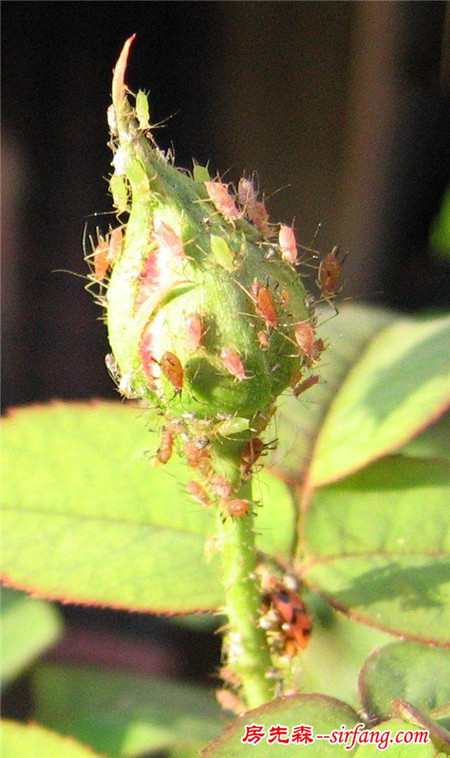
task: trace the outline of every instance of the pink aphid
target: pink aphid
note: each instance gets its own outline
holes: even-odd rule
[[[256,201],[258,193],[254,186],[252,180],[243,177],[239,180],[238,187],[238,201],[242,206],[247,207]]]
[[[121,250],[123,241],[123,234],[122,227],[118,227],[111,230],[109,241],[107,257],[108,264],[111,266],[114,264]]]
[[[157,243],[161,253],[178,258],[184,258],[185,256],[184,248],[182,240],[172,227],[162,220],[158,219],[155,223],[152,235],[153,240]]]
[[[232,487],[230,482],[225,478],[218,475],[213,477],[209,483],[211,488],[218,497],[223,498],[229,498],[232,492]]]
[[[238,353],[229,348],[222,348],[220,355],[220,359],[225,369],[239,382],[245,379],[245,371],[242,362]]]
[[[208,507],[212,504],[208,494],[203,486],[199,483],[192,480],[187,483],[186,488],[188,492],[193,499],[201,504],[206,507]]]
[[[153,339],[152,324],[148,324],[142,335],[139,347],[141,362],[144,373],[149,385],[152,390],[156,390],[156,380],[159,376],[160,371],[159,366],[155,359],[153,349]]]
[[[98,244],[93,251],[94,267],[94,276],[97,281],[103,281],[107,273],[109,267],[108,254],[109,245],[107,240],[101,238]]]
[[[233,221],[241,218],[241,214],[231,194],[229,193],[227,184],[213,181],[204,182],[209,197],[219,213],[228,221]]]
[[[186,347],[189,352],[193,352],[199,348],[200,346],[203,334],[203,321],[200,315],[196,313],[191,313],[185,318],[186,332]]]
[[[315,333],[313,327],[309,321],[304,321],[296,323],[294,331],[295,333],[295,338],[300,348],[308,357],[312,358],[314,351],[314,343]]]
[[[281,251],[282,259],[291,264],[295,264],[297,260],[298,254],[297,245],[294,230],[289,226],[281,224],[279,232],[279,246]]]

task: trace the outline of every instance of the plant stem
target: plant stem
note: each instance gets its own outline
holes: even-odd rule
[[[240,518],[221,518],[218,525],[219,541],[222,556],[223,578],[225,593],[225,612],[228,618],[227,629],[224,640],[224,651],[227,668],[237,675],[242,685],[242,692],[247,707],[253,708],[270,701],[274,696],[274,684],[266,677],[272,666],[271,658],[264,631],[259,625],[262,601],[256,574],[257,562],[253,513]],[[251,500],[251,481],[246,481],[236,497]],[[229,461],[229,472],[239,470],[235,462]]]

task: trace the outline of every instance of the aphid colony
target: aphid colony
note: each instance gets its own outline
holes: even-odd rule
[[[177,438],[181,441],[180,453],[184,456],[188,465],[202,481],[195,479],[189,480],[186,486],[186,490],[193,500],[207,508],[217,501],[224,517],[241,518],[252,512],[253,501],[237,497],[234,493],[232,485],[227,478],[218,474],[214,468],[210,447],[209,437],[200,435],[191,439],[181,419],[163,427],[161,433],[160,443],[153,461],[153,466],[163,465],[169,462],[175,449],[175,445]],[[272,449],[273,442],[265,444],[259,437],[252,437],[243,446],[241,455],[240,474],[241,482],[251,478],[256,463],[265,450]]]

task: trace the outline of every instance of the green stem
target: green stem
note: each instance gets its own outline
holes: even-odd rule
[[[259,625],[262,601],[256,574],[257,560],[253,515],[251,513],[241,518],[221,518],[218,525],[219,541],[222,557],[223,579],[225,594],[225,610],[228,620],[224,643],[224,650],[227,668],[237,675],[242,685],[242,693],[247,706],[253,708],[272,700],[274,696],[274,685],[266,676],[273,665],[264,631]],[[236,497],[251,500],[251,481],[246,481]],[[234,479],[238,481],[236,461],[227,460],[228,476],[234,471]]]

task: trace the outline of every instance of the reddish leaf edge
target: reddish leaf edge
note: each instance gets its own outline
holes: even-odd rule
[[[194,608],[177,611],[169,608],[160,608],[156,609],[150,606],[135,606],[131,605],[127,606],[119,603],[104,603],[96,601],[58,593],[47,592],[31,586],[24,582],[18,581],[1,571],[0,576],[0,581],[6,587],[22,591],[32,598],[46,600],[59,603],[63,605],[71,605],[84,607],[124,611],[131,613],[149,614],[153,615],[164,616],[168,618],[207,614],[212,615],[223,616],[223,612],[217,607]]]
[[[336,601],[332,596],[325,592],[314,582],[309,580],[306,575],[302,575],[302,582],[311,590],[328,602],[333,609],[340,612],[348,618],[370,627],[386,633],[398,639],[418,642],[430,646],[434,646],[446,649],[450,649],[450,640],[442,640],[432,637],[428,638],[402,631],[395,630],[383,624],[375,623],[372,619],[368,618],[362,613],[350,609]]]
[[[210,758],[214,751],[221,746],[222,743],[226,743],[228,739],[237,728],[243,727],[251,721],[256,722],[259,717],[263,717],[267,713],[271,713],[272,707],[288,701],[293,701],[298,703],[299,707],[304,703],[315,701],[322,703],[336,704],[348,710],[349,716],[357,721],[361,720],[359,715],[351,706],[344,702],[328,695],[317,693],[309,693],[311,694],[290,695],[278,698],[254,709],[246,711],[240,715],[226,727],[220,736],[200,752],[201,758]]]

